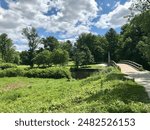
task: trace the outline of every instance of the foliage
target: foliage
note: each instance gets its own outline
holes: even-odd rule
[[[16,68],[7,68],[9,69],[1,70],[0,71],[0,77],[14,77],[21,76],[32,78],[30,77],[35,78],[56,78],[54,79],[66,78],[70,79],[71,77],[70,71],[68,69],[62,68],[53,68],[39,69],[35,68],[37,69],[32,69]]]
[[[0,70],[0,77],[11,77],[24,76],[25,71],[23,69],[17,68],[8,68],[10,69]]]
[[[92,54],[95,62],[100,62],[104,61],[106,57],[106,53],[107,41],[105,38],[106,37],[98,36],[94,35],[90,33],[84,33],[82,34],[81,34],[77,40],[77,42],[76,46],[78,49],[83,48],[88,48],[91,54],[91,56]],[[82,49],[81,50],[82,52]]]
[[[78,68],[78,67],[83,65],[87,65],[94,62],[94,58],[90,51],[88,47],[84,46],[83,45],[80,49],[76,48],[75,47],[74,54],[73,60],[74,58],[76,68]]]
[[[109,53],[110,51],[110,56],[112,60],[117,61],[118,61],[117,56],[118,45],[119,47],[118,43],[119,45],[118,40],[118,35],[114,29],[112,27],[105,35],[106,38],[108,42],[108,47],[107,48]]]
[[[21,64],[26,65],[30,65],[30,58],[29,51],[22,51],[20,54]]]
[[[51,55],[52,55],[50,51],[46,50],[43,51],[37,54],[35,58],[34,59],[35,64],[39,65],[37,66],[44,65],[42,66],[48,65],[49,67],[52,63],[52,60]]]
[[[0,35],[0,51],[2,59],[4,62],[13,62],[12,59],[13,59],[13,55],[15,50],[13,46],[12,40],[9,38],[8,38],[7,34],[4,33]]]
[[[150,0],[138,0],[134,1],[134,2],[131,7],[130,9],[133,11],[134,10],[142,12],[144,12],[148,10],[150,10]]]
[[[45,69],[31,69],[26,72],[25,76],[29,77],[32,78],[30,77],[37,78],[56,78],[54,79],[66,78],[70,79],[71,77],[70,71],[68,69],[62,68],[49,68]]]
[[[59,43],[57,39],[54,37],[50,36],[46,38],[43,38],[43,40],[44,48],[50,51],[52,51],[59,48]]]
[[[52,53],[52,57],[51,55],[53,64],[58,65],[64,65],[68,63],[69,59],[69,55],[67,51],[65,50],[59,49],[54,50]]]
[[[73,46],[71,42],[72,41],[67,40],[67,41],[60,44],[60,47],[62,50],[66,50],[69,54],[69,56],[72,60],[73,54]]]
[[[4,70],[5,69],[12,68],[16,68],[18,66],[16,64],[8,63],[0,63],[0,69]]]
[[[140,86],[131,80],[125,79],[123,74],[120,73],[117,69],[111,68],[104,68],[101,72],[94,75],[86,79],[80,80],[73,80],[69,81],[65,79],[61,79],[57,80],[53,79],[26,78],[22,77],[12,78],[1,78],[0,81],[1,82],[0,87],[0,112],[30,113],[36,112],[37,113],[47,113],[51,112],[62,113],[66,112],[71,113],[77,112],[78,113],[85,112],[89,113],[112,112],[126,113],[141,112],[150,112],[150,102],[148,96],[143,87]]]
[[[20,58],[20,53],[16,51],[13,53],[13,59],[12,59],[14,64],[15,64],[19,65],[21,61]]]
[[[134,61],[141,64],[148,69],[148,62],[150,62],[149,53],[149,43],[150,39],[149,38],[150,34],[148,30],[149,29],[148,25],[149,21],[149,17],[146,17],[149,15],[149,11],[147,11],[143,13],[136,16],[134,17],[136,18],[132,19],[130,23],[123,26],[122,29],[121,33],[120,42],[122,43],[120,51],[120,56],[121,54],[122,59],[126,59]]]
[[[35,56],[35,51],[37,48],[39,43],[41,43],[41,41],[37,33],[35,28],[31,27],[33,28],[24,28],[22,32],[22,33],[26,38],[28,40],[29,52],[28,50],[29,54],[29,59],[30,65],[32,68],[34,64],[33,60]]]

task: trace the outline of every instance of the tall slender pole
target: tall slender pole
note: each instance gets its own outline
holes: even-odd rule
[[[110,56],[110,52],[108,52],[108,64],[110,67],[110,63],[111,59]]]

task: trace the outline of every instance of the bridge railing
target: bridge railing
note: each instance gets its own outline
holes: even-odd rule
[[[115,61],[111,60],[110,63],[110,65],[115,67],[119,69],[120,71],[120,68]]]
[[[139,64],[135,62],[128,60],[123,60],[118,63],[124,63],[130,65],[138,70],[142,71],[143,70],[144,70],[142,65]]]

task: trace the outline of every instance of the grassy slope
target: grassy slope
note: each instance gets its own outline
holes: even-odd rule
[[[117,70],[110,68],[102,70],[103,72],[94,75],[86,79],[78,81],[77,80],[67,81],[67,79],[63,79],[57,80],[53,79],[21,78],[23,77],[9,78],[0,78],[0,112],[150,112],[150,103],[147,95],[144,90],[144,88],[138,85],[132,81],[124,79],[122,74]]]

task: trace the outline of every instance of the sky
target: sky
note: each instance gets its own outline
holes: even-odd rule
[[[8,37],[12,39],[15,45],[17,50],[20,51],[28,49],[27,46],[27,40],[23,37],[22,33],[22,29],[26,27],[35,27],[40,37],[54,36],[61,41],[69,40],[74,41],[77,39],[80,34],[85,33],[92,33],[98,35],[104,35],[110,28],[114,28],[119,34],[120,30],[120,27],[127,23],[127,18],[123,17],[130,14],[129,8],[132,4],[132,0],[0,0],[0,34],[7,33]]]

